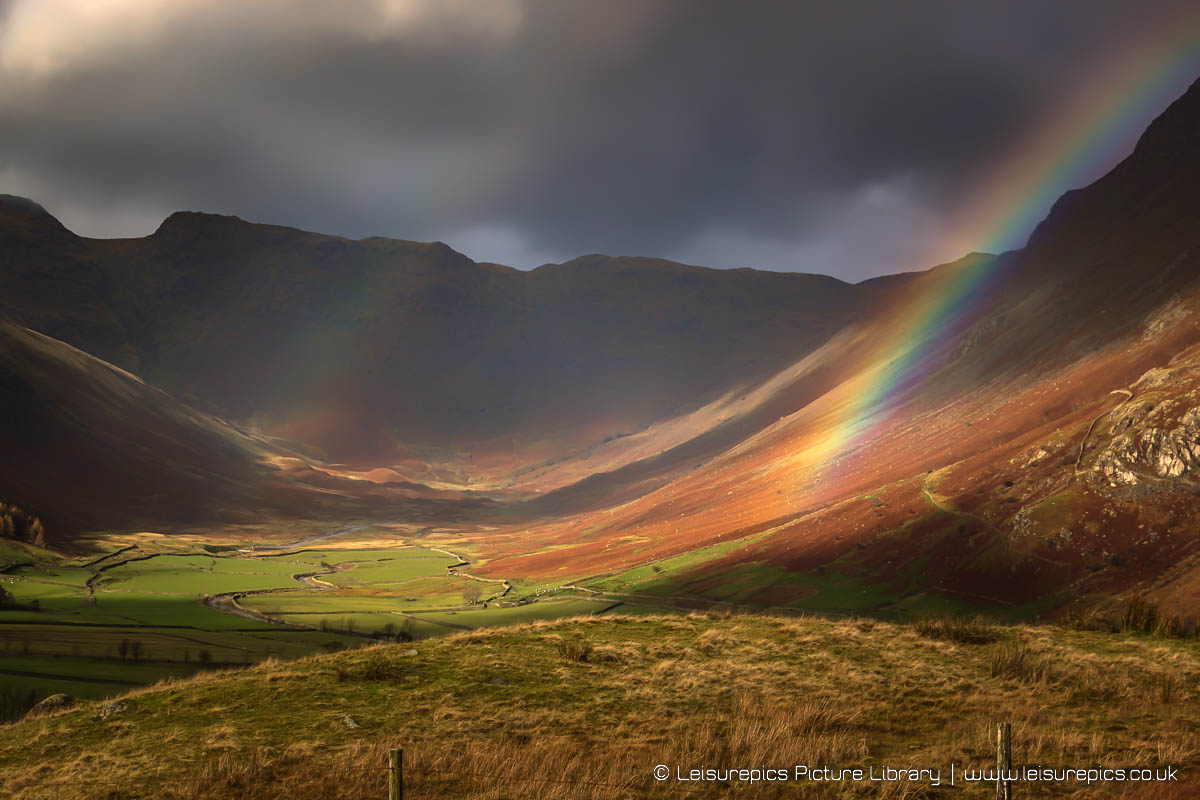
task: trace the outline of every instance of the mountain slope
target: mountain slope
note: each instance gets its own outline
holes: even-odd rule
[[[1200,601],[1194,567],[1200,557],[1200,434],[1195,425],[1200,344],[1200,142],[1200,87],[1195,86],[1152,125],[1135,150],[1113,173],[1063,200],[1024,250],[944,267],[912,278],[889,307],[842,332],[779,375],[746,414],[793,397],[795,410],[719,452],[691,462],[626,496],[627,476],[618,471],[589,479],[589,504],[562,504],[538,523],[478,541],[489,557],[484,572],[576,581],[600,590],[830,609],[901,613],[932,607],[986,607],[1026,616],[1134,590],[1151,591],[1193,616]],[[965,287],[972,287],[935,326],[923,323],[928,309]],[[819,383],[815,396],[802,396],[806,383]],[[891,367],[903,358],[909,366],[897,375]]]
[[[757,604],[903,613],[934,606],[981,605],[1024,616],[1138,589],[1194,608],[1192,566],[1200,561],[1195,391],[1200,336],[1200,87],[1195,85],[1152,124],[1129,157],[1094,185],[1066,194],[1021,250],[994,256],[978,254],[927,271],[853,286],[820,276],[708,270],[653,260],[591,256],[525,273],[468,259],[443,245],[369,239],[357,242],[213,215],[173,214],[150,238],[83,241],[28,201],[0,203],[1,296],[12,313],[107,353],[194,404],[350,463],[325,466],[334,481],[380,466],[403,478],[456,488],[469,485],[513,502],[488,512],[485,526],[460,532],[481,555],[479,571],[501,578],[584,583],[593,590],[646,592]]]
[[[0,308],[23,323],[120,365],[191,403],[321,448],[338,460],[378,463],[428,451],[498,453],[512,463],[639,430],[657,419],[695,409],[731,387],[764,378],[869,309],[877,293],[822,276],[710,270],[655,260],[591,256],[526,272],[473,262],[445,246],[374,238],[355,241],[205,214],[175,213],[145,239],[104,241],[77,238],[39,209],[0,203]]]
[[[303,460],[184,405],[132,375],[72,347],[8,321],[0,320],[0,406],[4,412],[0,430],[0,501],[15,502],[43,518],[51,543],[68,547],[73,533],[83,530],[171,525],[184,527],[222,521],[253,521],[270,517],[321,516],[333,509],[339,517],[371,509],[370,499],[355,496],[355,482],[339,481],[309,467]],[[391,513],[402,514],[411,504],[400,493],[392,497]]]

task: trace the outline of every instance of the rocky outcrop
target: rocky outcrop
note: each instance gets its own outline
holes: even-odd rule
[[[127,704],[123,701],[109,701],[100,705],[93,717],[94,720],[99,721],[107,720],[118,715],[127,709]]]
[[[60,693],[58,694],[53,694],[45,698],[32,707],[26,714],[26,718],[34,718],[48,716],[73,707],[75,703],[74,699],[70,695]]]
[[[1140,441],[1141,450],[1150,461],[1156,474],[1163,477],[1178,477],[1190,472],[1200,466],[1200,407],[1195,407],[1188,410],[1177,427],[1165,431],[1152,429],[1145,432]]]
[[[1136,485],[1146,476],[1168,479],[1200,480],[1200,399],[1194,391],[1179,397],[1156,404],[1143,400],[1121,409],[1105,431],[1107,442],[1097,455],[1091,469],[1093,474],[1111,486]]]

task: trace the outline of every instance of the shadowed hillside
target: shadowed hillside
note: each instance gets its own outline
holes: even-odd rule
[[[0,405],[5,410],[0,432],[0,485],[6,502],[15,502],[39,515],[44,522],[48,541],[65,546],[76,531],[168,524],[186,526],[221,520],[254,521],[266,516],[319,516],[379,510],[381,497],[363,499],[345,490],[355,484],[309,469],[301,459],[195,410],[132,375],[58,341],[0,319]],[[397,517],[412,510],[404,494],[395,492],[387,507]],[[26,526],[19,531],[28,540]]]
[[[643,429],[653,421],[699,407],[724,391],[766,377],[871,308],[877,293],[822,276],[703,269],[658,260],[591,256],[526,272],[474,262],[446,246],[376,238],[354,241],[208,214],[176,213],[145,239],[106,241],[77,238],[36,205],[0,202],[0,308],[24,324],[102,357],[203,408],[321,448],[338,461],[398,462],[407,454],[459,452],[519,462]]]

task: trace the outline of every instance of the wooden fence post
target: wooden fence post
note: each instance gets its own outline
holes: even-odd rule
[[[1011,723],[1003,722],[996,725],[996,747],[997,769],[998,773],[996,787],[996,800],[1012,800],[1011,783],[1008,779],[1007,773],[1011,771]]]
[[[401,749],[393,748],[389,750],[389,800],[402,800],[403,790],[403,752]]]

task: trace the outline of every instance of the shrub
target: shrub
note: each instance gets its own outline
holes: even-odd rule
[[[1121,621],[1113,614],[1096,610],[1086,611],[1075,608],[1070,610],[1065,621],[1067,627],[1076,630],[1094,631],[1114,633],[1121,631]]]
[[[961,644],[987,644],[1001,639],[1001,633],[996,626],[979,616],[973,617],[942,617],[918,619],[911,624],[917,634],[928,638],[953,642]]]
[[[1153,632],[1157,636],[1170,638],[1179,637],[1183,634],[1185,625],[1177,615],[1171,615],[1159,614],[1156,619]]]
[[[1158,622],[1158,609],[1156,605],[1141,595],[1135,595],[1127,600],[1121,618],[1121,630],[1128,632],[1155,632]]]
[[[13,539],[44,547],[46,543],[45,529],[39,518],[23,510],[17,506],[0,502],[0,537]]]
[[[357,665],[353,673],[362,680],[373,681],[389,681],[402,679],[406,674],[400,662],[386,655],[392,650],[373,650],[368,652],[364,660]]]
[[[562,658],[574,662],[587,662],[592,653],[593,647],[591,642],[587,640],[578,638],[569,638],[558,642],[556,646],[559,654]]]
[[[990,667],[992,677],[1016,680],[1028,683],[1040,683],[1049,679],[1051,672],[1049,662],[1034,655],[1026,644],[1002,643],[992,655]]]
[[[1179,692],[1179,686],[1175,679],[1169,674],[1162,673],[1155,676],[1154,684],[1158,694],[1158,698],[1161,703],[1165,705],[1170,705],[1178,698]]]
[[[363,659],[348,663],[342,662],[333,665],[335,675],[337,682],[353,681],[397,681],[405,677],[406,673],[400,661],[387,655],[395,648],[373,648],[368,651]]]

